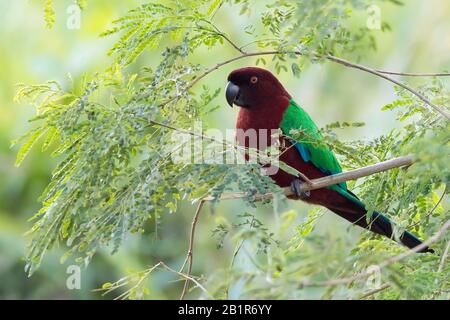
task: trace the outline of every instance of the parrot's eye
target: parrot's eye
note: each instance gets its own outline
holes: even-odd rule
[[[258,79],[256,76],[252,76],[250,79],[250,82],[253,84],[257,83]]]

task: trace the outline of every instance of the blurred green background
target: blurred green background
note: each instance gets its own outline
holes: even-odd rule
[[[66,25],[68,1],[56,1],[56,23],[53,29],[46,29],[43,19],[43,1],[0,0],[0,299],[28,298],[79,299],[101,298],[100,294],[91,290],[101,286],[104,282],[117,280],[132,270],[141,270],[161,260],[177,269],[185,258],[190,221],[194,209],[188,202],[181,206],[177,213],[163,217],[158,235],[150,232],[140,237],[130,236],[117,254],[111,256],[107,248],[96,256],[87,269],[82,269],[81,290],[70,290],[66,288],[67,266],[58,263],[63,248],[56,248],[48,254],[39,271],[29,279],[25,276],[23,259],[27,240],[25,233],[32,224],[26,220],[41,207],[37,199],[48,182],[56,160],[35,148],[20,168],[14,167],[16,147],[10,148],[11,142],[25,132],[30,125],[27,121],[35,112],[30,106],[14,103],[15,85],[19,83],[42,83],[48,80],[57,80],[67,84],[66,74],[70,73],[74,78],[101,71],[112,62],[106,53],[115,38],[98,38],[98,34],[106,29],[111,21],[143,1],[98,0],[89,2],[82,16],[80,30],[69,30]],[[365,127],[342,132],[342,140],[354,135],[360,138],[375,137],[398,125],[392,113],[380,111],[380,107],[394,99],[392,85],[367,74],[327,63],[323,65],[313,65],[302,71],[300,79],[293,78],[289,72],[279,76],[297,101],[307,110],[320,126],[335,121],[366,121]],[[373,31],[378,43],[377,51],[368,53],[361,62],[367,65],[395,71],[430,72],[450,69],[450,2],[446,0],[407,0],[404,6],[384,5],[380,6],[382,20],[388,21],[393,29],[389,32]],[[220,219],[230,219],[242,211],[242,203],[237,201],[219,205],[214,215],[204,214],[197,235],[197,250],[194,273],[208,275],[213,269],[228,265],[234,247],[227,241],[223,249],[217,250],[211,231]],[[251,41],[241,30],[248,22],[246,16],[237,16],[234,8],[224,6],[215,18],[216,24],[229,34],[239,45]],[[173,275],[159,270],[149,281],[150,297],[158,299],[178,297],[181,283]],[[212,113],[207,120],[211,126],[224,129],[233,127],[237,110],[230,112],[221,94],[215,103],[225,106]],[[315,232],[327,235],[332,228],[336,237],[350,238],[346,224],[334,215],[326,215]],[[227,74],[234,68],[255,64],[255,59],[248,58],[227,66],[210,76],[206,81],[210,86],[225,87]],[[206,65],[212,65],[236,54],[225,44],[214,52],[203,51],[196,56]],[[145,65],[155,65],[160,58],[158,53],[146,52],[130,70],[136,70]],[[257,215],[269,225],[274,222],[269,208],[260,208]],[[298,203],[289,203],[286,209],[295,208],[303,218],[308,208]],[[353,24],[365,25],[365,15],[355,18]],[[351,234],[360,232],[353,227]]]

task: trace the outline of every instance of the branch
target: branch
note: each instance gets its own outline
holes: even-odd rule
[[[356,179],[395,168],[412,165],[413,161],[412,156],[404,156],[362,168],[313,180],[309,180],[300,186],[300,191],[304,192],[321,188],[347,181]],[[417,76],[449,76],[449,73],[404,73],[387,71],[374,69],[345,60],[328,54],[325,58],[333,62],[352,68],[358,69],[378,76],[399,86],[415,95],[421,100],[450,121],[450,115],[414,89],[386,75]],[[217,64],[204,72],[190,82],[183,91],[187,92],[201,80],[213,72],[226,65],[244,58],[256,56],[269,55],[277,55],[290,54],[303,55],[300,51],[289,52],[281,51],[268,51],[247,53],[238,47],[223,34],[225,40],[229,42],[241,55],[229,59]],[[188,270],[180,300],[184,299],[188,289],[193,262],[193,254],[195,235],[195,230],[197,222],[205,201],[217,200],[211,196],[200,199],[192,221],[188,251],[186,259],[180,271],[184,270],[187,263],[188,265]],[[389,264],[398,261],[394,259],[401,259],[427,246],[438,239],[433,237],[404,254],[384,262]],[[370,273],[365,273],[349,278],[336,279],[327,281],[327,285],[337,283],[345,283],[370,275]],[[223,196],[219,200],[237,199],[246,197],[245,193],[232,193]],[[170,103],[179,99],[183,96],[179,94],[172,97],[159,105],[163,108]],[[274,193],[269,193],[262,195],[256,195],[254,201],[273,198]],[[293,195],[291,188],[284,188],[284,193],[287,197]],[[450,224],[449,220],[440,231],[443,232]],[[169,126],[163,125],[164,127],[174,129]],[[162,125],[154,122],[153,124]]]
[[[185,278],[185,281],[191,281],[205,293],[212,297],[212,295],[208,292],[206,288],[199,283],[196,279],[192,277],[188,274],[185,274],[179,271],[177,271],[171,268],[161,261],[159,264],[169,271],[174,273],[177,274],[183,278]]]
[[[129,298],[132,291],[140,286],[149,276],[152,272],[158,268],[161,268],[178,275],[187,281],[191,281],[206,294],[210,297],[213,298],[212,296],[202,284],[194,278],[181,272],[182,271],[177,271],[168,266],[165,262],[161,261],[141,273],[145,273],[144,274],[135,285],[118,296],[113,299],[117,300]],[[133,278],[133,275],[129,275],[131,276],[124,277],[107,287],[92,290],[95,292],[99,292],[103,291],[102,296],[104,296],[116,290],[129,284],[129,280]]]
[[[375,294],[380,292],[390,287],[391,285],[388,283],[376,289],[370,290],[372,291],[367,292],[359,297],[358,299],[364,299]]]
[[[385,74],[374,69],[350,62],[346,60],[329,55],[325,56],[329,60],[345,66],[357,69],[376,75],[389,81],[399,86],[417,96],[421,100],[427,104],[446,118],[450,121],[450,114],[433,103],[431,101],[414,89],[390,77]]]
[[[184,299],[186,293],[188,289],[189,281],[193,281],[190,275],[192,270],[193,258],[193,246],[195,238],[195,228],[202,208],[206,199],[206,198],[200,200],[192,222],[190,237],[188,254],[186,260],[178,274],[181,274],[186,279],[184,287],[181,295],[180,300]],[[380,270],[390,265],[400,261],[418,252],[436,242],[441,238],[444,233],[450,226],[450,220],[447,220],[445,224],[431,237],[417,246],[401,254],[392,257],[379,264],[378,266]],[[350,277],[337,278],[318,282],[303,281],[299,285],[303,287],[306,286],[312,287],[329,286],[346,284],[368,277],[373,273],[370,272],[362,272]],[[444,264],[450,248],[450,241],[447,245],[439,266],[439,272],[443,269]],[[385,285],[380,288],[367,293],[359,298],[364,298],[376,293],[389,287],[389,285]],[[182,274],[183,269],[189,260],[189,266],[187,274]],[[199,284],[194,281],[197,285]]]
[[[429,246],[433,243],[439,240],[444,233],[450,226],[450,220],[447,220],[437,232],[430,238],[419,245],[403,253],[396,256],[391,257],[377,266],[381,269],[385,267],[400,261],[415,253],[416,253]],[[304,281],[299,284],[302,286],[311,286],[315,287],[322,286],[327,286],[345,284],[352,283],[350,282],[368,277],[373,274],[370,272],[362,272],[350,277],[339,278],[326,280],[325,281],[315,282]]]
[[[310,183],[305,183],[300,186],[300,191],[303,192],[319,189],[351,180],[355,180],[359,178],[400,167],[412,165],[413,161],[413,156],[409,155],[396,158],[375,164],[346,172],[311,180]],[[223,195],[219,200],[225,200],[238,199],[246,197],[246,194],[242,192],[237,192],[235,193],[228,193]],[[274,197],[274,193],[268,193],[266,194],[257,194],[255,197],[255,201],[259,201],[265,199],[270,199]],[[283,188],[285,196],[292,196],[294,194],[290,187]],[[204,201],[212,201],[217,199],[209,195],[208,197],[203,198]]]
[[[450,76],[450,73],[444,73],[446,72],[440,73],[418,73],[400,72],[396,72],[388,71],[377,69],[374,70],[377,71],[377,72],[390,75],[404,76],[409,77],[443,77]]]
[[[439,273],[443,270],[445,263],[446,260],[450,249],[450,242],[449,240],[442,256],[438,269],[438,273]]]
[[[190,84],[188,84],[184,90],[186,92],[191,89],[194,85],[211,73],[226,65],[241,59],[254,56],[267,55],[273,55],[279,53],[278,51],[270,51],[266,52],[263,52],[245,53],[222,62],[217,64],[213,67],[210,68],[205,71],[199,76],[193,79]],[[168,104],[178,99],[182,95],[175,95],[159,105],[162,109],[164,107]]]
[[[322,188],[332,185],[370,175],[395,168],[412,165],[413,161],[413,157],[410,155],[396,158],[365,167],[342,173],[312,180],[308,183],[301,184],[300,191],[304,192]],[[200,199],[195,213],[191,225],[188,250],[186,258],[179,272],[180,274],[188,264],[188,270],[185,276],[184,286],[179,300],[183,300],[189,288],[190,275],[192,270],[195,235],[196,226],[202,209],[206,201],[211,201],[216,200],[214,197],[208,196]],[[226,200],[243,198],[247,195],[241,192],[239,193],[232,193],[223,195],[219,200]],[[273,193],[263,194],[256,195],[254,201],[273,198],[274,194]],[[285,188],[284,192],[286,196],[294,195],[290,188]],[[413,250],[419,250],[420,245]]]
[[[200,200],[195,213],[192,221],[191,228],[188,251],[186,259],[181,268],[179,273],[182,274],[181,273],[188,262],[188,270],[186,274],[183,276],[185,276],[185,280],[183,289],[179,300],[183,300],[187,292],[189,285],[189,281],[191,281],[190,275],[192,270],[193,260],[193,254],[195,235],[195,231],[197,222],[205,201],[204,200]]]
[[[242,54],[246,54],[246,52],[241,49],[243,48],[238,46],[224,33],[214,24],[210,21],[206,20],[202,20],[204,21],[215,29],[218,35],[220,36],[226,41],[236,50],[240,53]],[[220,7],[222,5],[221,3]]]
[[[450,114],[445,110],[431,102],[430,100],[416,90],[388,76],[387,74],[409,76],[446,76],[450,75],[446,73],[431,73],[425,74],[405,73],[386,71],[378,70],[358,64],[330,55],[323,56],[323,55],[316,54],[317,57],[322,57],[327,59],[330,61],[352,68],[367,72],[382,78],[397,85],[410,92],[443,116],[448,120],[450,120]],[[207,70],[198,77],[193,79],[189,85],[188,84],[184,91],[186,92],[192,88],[195,84],[208,75],[223,66],[244,58],[256,56],[269,55],[283,55],[287,54],[304,55],[299,51],[281,51],[277,50],[247,53],[243,53],[241,48],[235,48],[242,54],[240,55],[217,64],[213,67]],[[159,105],[162,108],[181,97],[181,95],[175,95]]]
[[[442,201],[447,192],[447,185],[446,185],[442,194],[438,201],[428,213],[423,217],[420,219],[422,220],[426,219],[431,216],[440,204]],[[421,223],[421,221],[418,221],[408,226],[407,225],[407,229],[409,229]]]

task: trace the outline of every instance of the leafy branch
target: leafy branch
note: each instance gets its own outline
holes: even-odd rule
[[[411,165],[413,162],[413,156],[404,156],[369,166],[350,171],[321,178],[310,180],[300,186],[300,191],[305,192],[318,189],[368,176],[374,174],[392,169]],[[210,201],[217,201],[215,197],[207,196],[200,199],[199,200],[191,225],[188,251],[186,259],[180,270],[181,273],[188,264],[187,276],[191,274],[193,262],[193,258],[195,235],[195,231],[197,223],[205,202]],[[246,197],[246,194],[238,193],[231,193],[220,196],[220,200],[240,199]],[[254,201],[260,201],[264,199],[272,199],[275,194],[270,193],[266,194],[256,194],[254,197]],[[184,298],[188,289],[189,279],[186,279],[180,299]],[[284,195],[287,197],[295,195],[291,189],[292,188],[284,188]],[[419,248],[414,248],[412,252],[416,252],[426,247],[426,245]],[[431,240],[433,243],[438,239]]]
[[[416,247],[396,256],[387,259],[378,265],[379,268],[382,269],[390,265],[400,261],[416,253],[430,245],[438,241],[445,233],[450,226],[450,220],[448,220],[438,229],[434,235]],[[369,277],[373,272],[364,272],[348,277],[333,279],[331,279],[320,282],[314,282],[304,281],[300,283],[300,286],[330,286],[334,285],[347,284],[355,281],[361,279]]]
[[[389,71],[381,71],[345,60],[331,55],[321,56],[317,54],[319,58],[324,58],[347,67],[358,69],[375,75],[395,84],[410,92],[443,116],[448,120],[450,120],[450,115],[447,111],[431,102],[430,100],[416,90],[405,84],[386,75],[388,74],[410,76],[449,76],[450,74],[448,73],[420,74],[404,73]],[[228,64],[244,58],[268,55],[288,55],[293,54],[298,55],[302,55],[302,52],[298,51],[264,51],[262,52],[257,52],[243,53],[239,56],[227,60],[217,64],[197,77],[186,87],[186,91],[190,89],[198,82],[211,73]],[[176,100],[178,96],[174,96],[159,106],[163,107]]]
[[[162,261],[158,262],[158,263],[144,271],[122,278],[117,281],[113,283],[106,283],[99,289],[93,291],[99,291],[104,293],[101,295],[106,295],[126,286],[130,286],[132,284],[131,288],[127,290],[115,298],[115,300],[135,299],[139,299],[148,293],[148,290],[145,290],[144,283],[153,272],[158,269],[161,268],[172,273],[177,275],[185,279],[192,282],[205,293],[209,295],[207,289],[203,286],[194,278],[181,272],[179,272],[171,268],[166,264]]]
[[[273,202],[275,214],[279,214],[278,201],[293,194],[276,186],[268,176],[262,175],[259,164],[224,164],[215,160],[248,151],[261,160],[269,162],[273,159],[262,151],[242,149],[234,144],[208,135],[205,127],[195,131],[195,123],[218,108],[217,98],[223,85],[206,84],[205,78],[225,66],[247,58],[256,58],[256,64],[266,64],[266,58],[271,57],[270,68],[279,73],[290,70],[297,77],[306,64],[327,61],[371,74],[393,83],[398,98],[381,109],[395,112],[400,127],[373,140],[340,141],[333,130],[349,126],[337,123],[323,128],[323,143],[333,148],[347,173],[309,181],[301,188],[320,188],[343,181],[365,177],[351,185],[368,205],[392,216],[403,226],[412,226],[417,234],[424,238],[448,220],[448,212],[443,207],[450,176],[448,172],[449,135],[448,94],[442,81],[449,73],[414,73],[380,70],[341,59],[375,48],[374,40],[367,28],[357,28],[347,23],[354,12],[365,9],[373,1],[359,0],[288,1],[274,0],[260,14],[250,10],[252,5],[246,0],[233,1],[183,0],[162,4],[149,3],[132,10],[115,21],[104,36],[118,34],[119,38],[109,53],[113,56],[113,64],[102,73],[80,79],[71,79],[64,85],[51,81],[43,85],[19,86],[17,99],[26,99],[38,109],[33,128],[16,142],[22,144],[17,156],[17,166],[22,162],[33,147],[40,146],[60,159],[49,184],[42,196],[42,209],[32,217],[31,240],[27,254],[27,272],[31,275],[39,266],[46,252],[56,245],[63,244],[67,249],[61,260],[74,258],[76,263],[87,265],[100,246],[111,246],[111,253],[117,252],[128,233],[143,234],[148,230],[157,232],[162,214],[176,211],[181,200],[200,201],[192,222],[188,252],[182,268],[174,273],[185,280],[182,295],[184,299],[192,282],[208,297],[222,297],[222,291],[214,292],[214,278],[219,271],[212,272],[207,293],[191,275],[194,250],[195,226],[206,201],[214,204],[221,200],[242,198],[249,207],[255,207],[255,201]],[[271,287],[251,286],[250,298],[293,297],[298,289],[298,278],[306,275],[330,278],[331,272],[341,276],[358,264],[370,263],[375,255],[398,250],[367,234],[361,236],[351,252],[332,250],[332,244],[318,234],[310,234],[319,215],[309,214],[306,223],[292,219],[296,214],[281,214],[283,224],[298,227],[280,232],[281,245],[271,249],[270,261],[253,262],[257,271],[245,270],[241,273],[237,264],[226,270],[230,277],[220,277],[218,288],[229,287],[232,281],[259,279]],[[420,278],[434,292],[416,293],[421,297],[430,297],[445,289],[445,281],[436,282],[436,268],[443,275],[447,269],[445,255],[437,262],[435,258],[410,260],[402,266],[390,265],[391,288],[374,294],[405,293],[397,278],[406,279]],[[257,22],[250,19],[243,31],[252,41],[242,46],[212,19],[226,3],[250,16],[257,14]],[[208,67],[196,62],[200,47],[215,55],[221,45],[229,46],[239,54]],[[134,288],[126,297],[140,297],[145,281],[140,277],[131,277],[108,288],[127,286]],[[423,86],[414,88],[390,76],[433,78]],[[176,161],[174,155],[190,147],[193,141],[199,141],[200,150],[194,149],[187,162]],[[161,54],[151,68],[144,59],[146,48]],[[156,269],[175,270],[160,262],[142,274],[147,278]],[[124,68],[139,59],[147,66],[138,71]],[[299,175],[286,165],[280,162],[280,169]],[[327,288],[325,295],[332,296],[334,288]],[[205,156],[202,148],[215,150]],[[387,23],[383,22],[383,30],[389,30]],[[408,170],[395,169],[408,165]],[[258,48],[247,51],[251,45]]]
[[[396,158],[350,171],[311,180],[301,185],[299,189],[302,192],[324,188],[333,185],[348,181],[353,180],[392,169],[411,165],[413,162],[413,156],[404,156],[402,157]],[[224,200],[239,199],[244,197],[244,193],[229,193],[222,196],[219,200]],[[265,194],[261,195],[255,195],[255,200],[259,200],[273,198],[274,194]],[[283,189],[285,196],[293,196],[294,192],[288,187]],[[208,201],[213,200],[213,197],[208,197],[203,200]]]

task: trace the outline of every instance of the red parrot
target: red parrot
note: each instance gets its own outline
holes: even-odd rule
[[[341,166],[330,148],[322,145],[317,146],[317,140],[322,138],[320,131],[310,117],[293,99],[276,77],[267,70],[254,67],[248,67],[235,70],[229,74],[226,92],[226,99],[230,106],[236,105],[240,107],[236,125],[237,132],[236,137],[238,144],[245,147],[255,147],[261,151],[272,144],[271,130],[280,130],[285,138],[282,143],[285,147],[281,153],[279,160],[301,172],[305,177],[298,177],[280,169],[271,177],[279,187],[291,187],[295,195],[289,198],[302,200],[308,203],[323,206],[354,224],[386,237],[393,239],[393,223],[388,217],[374,211],[368,223],[366,205],[353,193],[347,189],[346,182],[304,193],[299,192],[301,183],[305,183],[305,179],[314,179],[342,172]],[[405,230],[399,237],[401,243],[409,248],[413,248],[422,243],[418,238]],[[263,142],[259,134],[255,146],[250,146],[249,135],[244,134],[249,130],[255,130],[267,134]],[[304,135],[301,142],[295,141],[290,132],[294,129],[300,130]],[[419,252],[433,252],[431,248],[426,247]]]

